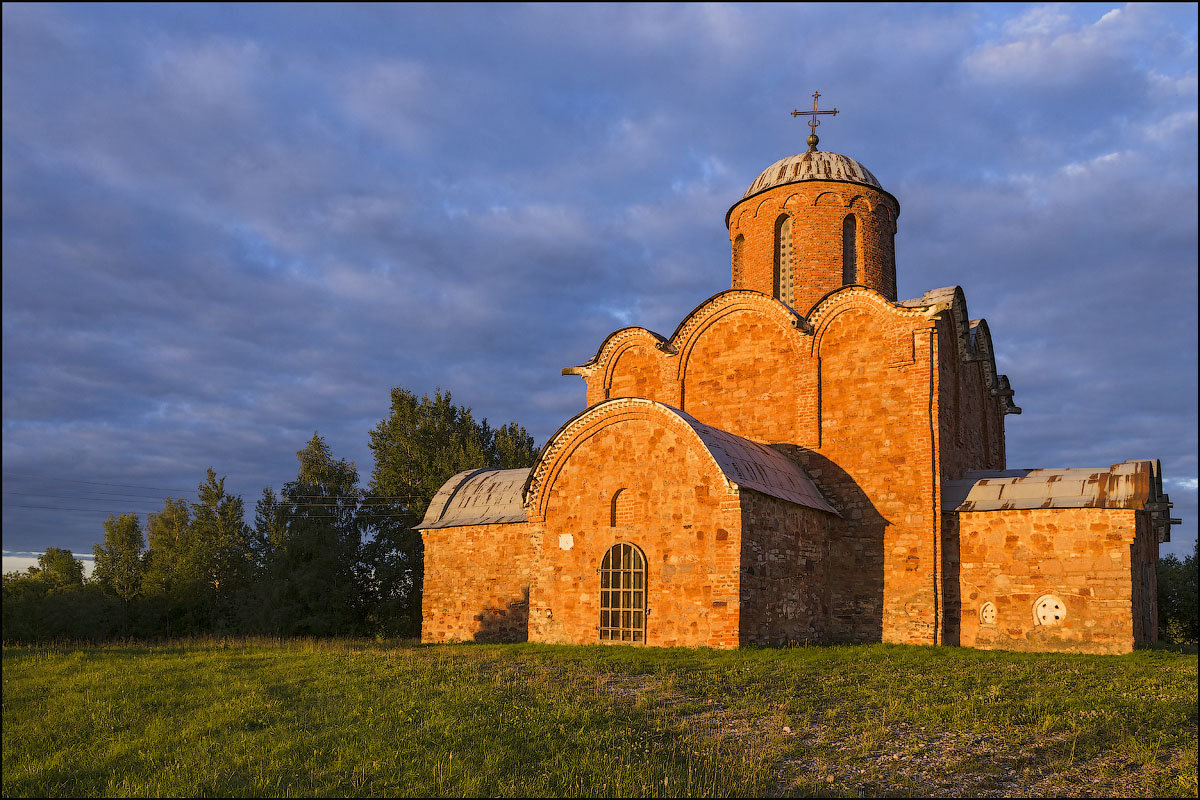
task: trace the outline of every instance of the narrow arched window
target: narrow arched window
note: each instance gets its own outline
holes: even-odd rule
[[[843,286],[858,283],[857,268],[857,238],[856,234],[857,224],[856,215],[849,214],[844,218],[843,227]]]
[[[790,305],[792,301],[793,241],[792,232],[792,219],[790,215],[783,215],[778,218],[776,225],[776,239],[773,296]]]
[[[611,500],[610,517],[610,527],[622,526],[631,524],[632,520],[632,512],[630,500],[626,488],[621,488],[614,493]]]
[[[742,267],[742,253],[745,237],[740,234],[734,240],[732,252],[732,275],[731,288],[736,289],[741,289],[743,284]]]
[[[646,561],[643,553],[638,547],[627,543],[617,543],[604,554],[600,570],[600,612],[599,637],[601,641],[616,642],[644,643],[646,639]]]

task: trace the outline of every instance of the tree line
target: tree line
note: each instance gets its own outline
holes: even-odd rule
[[[93,576],[85,579],[83,565],[70,550],[50,546],[38,560],[38,566],[3,576],[3,628],[5,641],[102,640],[124,637],[160,638],[202,634],[335,635],[419,636],[423,554],[419,532],[413,531],[440,485],[456,472],[481,467],[508,469],[531,466],[538,452],[526,429],[514,422],[496,428],[475,420],[469,408],[454,405],[448,391],[420,398],[399,386],[392,390],[390,412],[368,435],[375,466],[365,487],[353,462],[336,458],[319,432],[299,451],[297,476],[279,489],[264,488],[249,522],[242,497],[230,494],[211,467],[199,485],[195,502],[172,496],[143,522],[136,513],[113,515],[103,522],[103,541],[95,545]]]
[[[515,422],[496,428],[475,420],[469,408],[453,405],[449,391],[420,398],[398,386],[392,390],[390,412],[368,435],[375,466],[366,487],[361,487],[355,464],[335,456],[318,433],[297,454],[299,471],[277,492],[268,486],[255,503],[253,524],[248,523],[242,498],[229,494],[211,467],[199,485],[196,502],[171,497],[143,523],[136,514],[111,515],[103,524],[103,542],[95,545],[93,576],[85,580],[83,566],[71,551],[50,546],[31,569],[3,576],[3,636],[5,641],[98,640],[130,636],[153,638],[202,634],[335,635],[419,636],[423,553],[420,535],[411,528],[421,520],[434,494],[453,473],[480,467],[508,469],[532,466],[538,451],[526,430]],[[1169,554],[1158,562],[1159,637],[1178,644],[1197,643],[1197,552],[1181,559]]]

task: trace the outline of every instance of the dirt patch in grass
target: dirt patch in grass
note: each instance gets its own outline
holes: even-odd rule
[[[758,714],[697,691],[686,691],[669,677],[648,673],[605,675],[596,687],[638,707],[656,706],[664,723],[717,742],[726,750],[769,754],[775,781],[768,791],[771,796],[846,796],[1017,797],[1040,796],[1125,797],[1196,796],[1197,725],[1194,715],[1178,734],[1182,742],[1161,749],[1139,745],[1139,731],[1119,728],[1094,755],[1083,755],[1079,745],[1082,736],[1096,749],[1097,730],[1078,722],[1113,716],[1097,710],[1076,711],[1069,727],[1038,732],[1039,724],[993,731],[956,730],[899,721],[870,722],[873,713],[886,718],[886,709],[865,707],[845,714],[815,715],[800,721],[780,711]]]

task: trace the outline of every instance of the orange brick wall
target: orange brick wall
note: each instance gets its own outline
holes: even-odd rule
[[[834,501],[849,525],[844,540],[831,550],[830,574],[835,637],[858,641],[935,643],[939,610],[936,577],[938,526],[935,498],[936,452],[935,432],[937,343],[929,322],[917,317],[897,317],[866,304],[848,309],[829,322],[820,339],[820,445],[818,459],[809,458],[809,472]]]
[[[1140,631],[1135,631],[1138,592],[1133,577],[1136,568],[1134,553],[1149,548],[1149,540],[1137,517],[1146,513],[1127,509],[1037,509],[946,514],[946,572],[948,581],[957,573],[958,596],[947,605],[958,609],[958,631],[948,630],[948,641],[976,648],[1042,651],[1050,650],[1101,653],[1130,652]],[[1034,603],[1048,593],[1064,600],[1068,613],[1060,626],[1046,627],[1034,623]],[[994,626],[982,623],[980,608],[989,601],[998,609]]]
[[[741,620],[740,639],[742,644],[815,643],[829,641],[829,591],[828,568],[830,539],[840,533],[840,520],[831,514],[800,506],[750,490],[742,490],[740,495],[742,512]]]
[[[530,581],[538,538],[533,527],[527,524],[512,524],[457,527],[422,531],[424,546],[424,583],[422,603],[422,641],[525,641],[528,637],[528,617]]]
[[[737,498],[697,438],[666,425],[654,412],[630,411],[589,432],[569,454],[549,486],[540,559],[536,567],[531,596],[530,639],[537,641],[585,644],[598,642],[599,578],[597,571],[606,550],[619,541],[637,545],[647,556],[648,645],[698,645],[732,647],[738,646],[740,521]],[[631,517],[635,524],[612,526],[613,497],[620,489],[618,524]]]
[[[635,344],[621,351],[610,368],[611,382],[605,399],[624,397],[640,397],[652,399],[660,399],[663,393],[661,389],[664,383],[662,372],[662,360],[656,352],[647,345]]]
[[[954,377],[955,342],[939,343],[950,334],[919,314],[900,310],[859,288],[834,297],[813,319],[814,333],[797,331],[779,306],[759,307],[744,299],[717,296],[714,309],[698,308],[699,323],[685,323],[676,353],[658,355],[663,383],[645,395],[669,403],[672,393],[681,392],[683,409],[703,422],[758,441],[785,445],[846,519],[841,531],[829,547],[831,638],[854,641],[936,642],[941,599],[936,572],[939,530],[935,485],[938,466],[936,421],[943,393],[939,382],[944,371]],[[641,377],[625,380],[602,365],[588,377],[590,399],[605,373],[614,384],[647,386]],[[683,375],[681,390],[671,386],[672,376]]]
[[[786,329],[776,320],[751,310],[725,314],[706,326],[682,358],[686,358],[682,371],[682,409],[705,423],[753,440],[768,442],[796,441],[801,407],[797,374],[811,364],[809,359],[800,357]]]
[[[730,209],[729,232],[731,246],[731,285],[772,295],[776,254],[776,225],[781,215],[792,214],[793,256],[793,297],[790,305],[804,315],[828,292],[843,286],[843,219],[852,212],[857,218],[858,272],[856,283],[875,289],[891,300],[896,300],[896,282],[894,240],[899,205],[887,194],[870,187],[833,181],[808,181],[776,187],[746,199]],[[735,259],[734,243],[740,235],[744,238]]]

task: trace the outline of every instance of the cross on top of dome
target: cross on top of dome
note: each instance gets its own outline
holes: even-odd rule
[[[832,110],[818,110],[819,91],[814,91],[813,96],[813,108],[809,111],[802,112],[798,110],[794,110],[790,114],[794,117],[805,115],[811,115],[812,119],[807,123],[810,127],[810,134],[807,139],[807,143],[809,147],[809,152],[815,152],[819,139],[815,131],[817,127],[821,124],[817,117],[819,115],[835,115],[839,112],[836,107]]]

